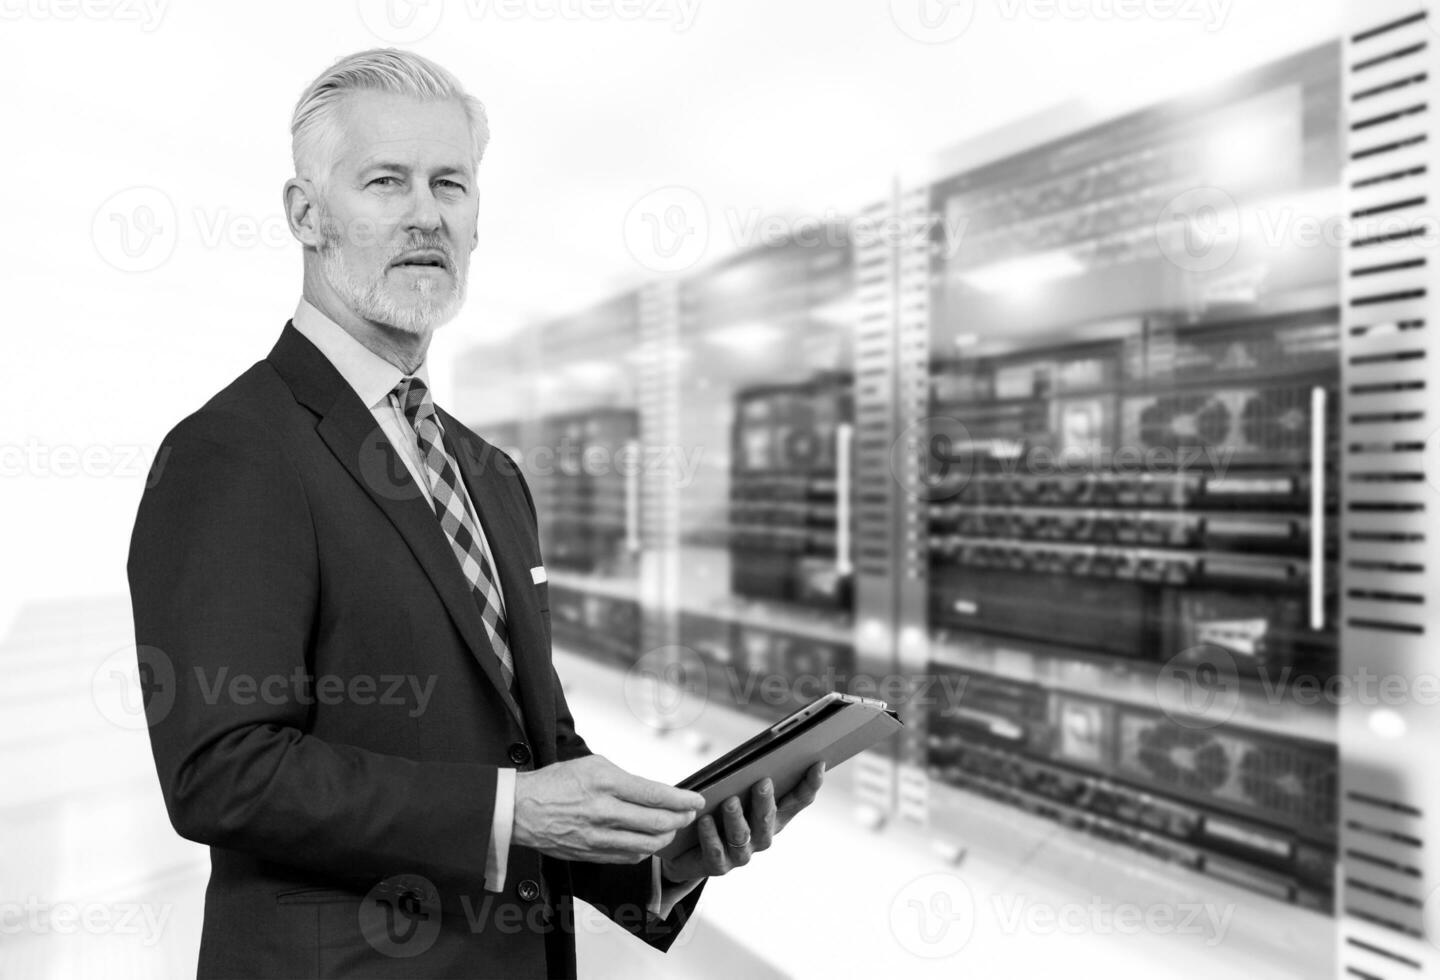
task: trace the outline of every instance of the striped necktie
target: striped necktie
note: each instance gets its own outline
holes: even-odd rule
[[[404,377],[391,394],[416,433],[434,510],[464,575],[478,602],[490,641],[500,661],[507,687],[514,691],[514,671],[502,601],[486,546],[464,502],[457,468],[443,448],[442,433],[433,401],[425,383],[417,377]]]

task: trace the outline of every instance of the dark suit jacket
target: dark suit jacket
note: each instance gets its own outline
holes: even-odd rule
[[[650,865],[600,865],[555,860],[512,845],[503,894],[483,889],[498,766],[530,769],[590,753],[575,727],[552,665],[547,585],[533,583],[530,569],[541,564],[534,504],[511,459],[441,410],[448,451],[458,462],[491,546],[506,601],[523,725],[501,677],[481,616],[435,515],[365,405],[320,351],[288,323],[273,351],[168,434],[139,509],[127,566],[153,752],[169,815],[178,833],[212,848],[198,975],[202,977],[491,977],[574,976],[573,897],[583,899],[656,948],[667,949],[698,899],[698,888],[662,923],[648,916]]]

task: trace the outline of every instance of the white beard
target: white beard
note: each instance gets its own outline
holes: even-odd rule
[[[415,279],[404,299],[396,298],[383,270],[377,278],[366,280],[348,267],[343,250],[339,247],[340,235],[322,221],[321,272],[328,284],[358,317],[411,334],[424,334],[450,321],[457,315],[465,300],[468,274],[468,254],[454,257],[455,288],[445,288],[434,280],[422,277]]]

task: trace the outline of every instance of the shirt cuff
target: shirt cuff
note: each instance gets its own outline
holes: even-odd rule
[[[647,908],[649,912],[662,920],[668,919],[675,906],[704,879],[698,878],[675,884],[667,884],[662,880],[661,869],[661,858],[651,857],[651,898]]]
[[[515,803],[516,769],[498,768],[494,812],[485,871],[485,888],[492,892],[504,891],[513,826]]]

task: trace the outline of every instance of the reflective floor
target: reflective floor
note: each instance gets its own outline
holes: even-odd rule
[[[1061,975],[1083,961],[1090,976],[1161,978],[1184,977],[1312,978],[1333,975],[1333,920],[1200,878],[972,796],[934,802],[962,815],[942,841],[917,828],[873,828],[848,789],[855,772],[832,773],[823,798],[768,852],[741,872],[711,884],[691,932],[664,958],[600,925],[582,928],[578,940],[585,977],[837,976],[861,970],[887,976],[953,976],[958,971],[989,978]],[[0,829],[4,836],[0,978],[160,978],[193,976],[208,865],[204,849],[180,839],[169,826],[155,781],[145,732],[130,701],[134,680],[128,603],[120,598],[32,604],[22,609],[0,646],[6,677]],[[712,702],[685,735],[660,733],[629,709],[623,672],[559,651],[556,662],[582,734],[619,765],[658,779],[677,779],[756,727],[755,719]],[[1203,909],[1194,922],[1131,930],[1113,913],[1126,905]]]

